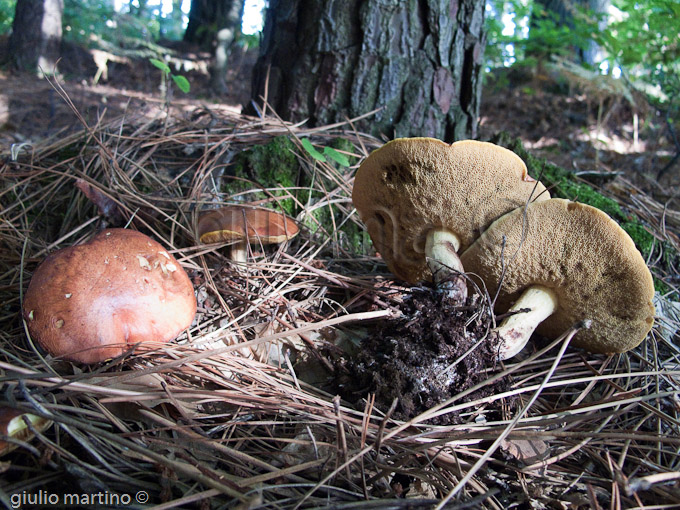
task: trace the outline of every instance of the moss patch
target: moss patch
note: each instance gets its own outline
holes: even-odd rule
[[[267,189],[271,191],[250,193],[247,199],[249,201],[262,200],[273,197],[282,197],[276,204],[290,216],[295,213],[295,201],[290,198],[283,198],[295,194],[294,187],[301,185],[299,181],[303,174],[295,154],[296,146],[288,137],[280,136],[274,138],[266,144],[255,146],[238,154],[229,168],[223,184],[223,191],[231,195],[236,195],[258,187]]]

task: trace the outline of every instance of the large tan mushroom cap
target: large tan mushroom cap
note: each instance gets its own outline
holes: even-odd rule
[[[424,252],[427,233],[434,228],[446,228],[458,237],[463,251],[496,219],[507,212],[523,205],[529,200],[545,200],[549,198],[544,186],[531,178],[523,161],[515,153],[494,144],[469,140],[456,142],[451,145],[432,138],[405,138],[392,141],[371,153],[361,165],[355,177],[352,199],[378,251],[394,274],[411,283],[432,279],[432,274],[426,263]]]
[[[557,298],[557,310],[539,325],[536,332],[554,339],[580,320],[592,319],[592,328],[581,330],[571,344],[598,353],[619,353],[634,348],[644,339],[653,325],[655,311],[652,301],[654,290],[652,276],[635,244],[624,230],[603,212],[591,206],[560,199],[530,204],[526,209],[526,221],[524,207],[510,212],[493,223],[485,233],[460,256],[466,271],[477,274],[484,280],[491,296],[495,295],[503,270],[503,260],[506,264],[501,292],[496,303],[497,312],[504,313],[528,286],[539,285],[552,289]]]
[[[62,249],[48,256],[34,273],[24,298],[23,313],[31,336],[52,355],[79,362],[92,363],[120,355],[133,345],[142,342],[166,342],[174,338],[191,324],[196,312],[196,300],[191,282],[182,267],[164,247],[144,234],[135,231],[122,229],[110,229],[102,231],[85,244]]]

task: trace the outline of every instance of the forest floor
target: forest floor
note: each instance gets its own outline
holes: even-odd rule
[[[85,374],[58,360],[60,373],[90,385],[44,389],[55,416],[96,439],[97,454],[114,467],[135,475],[135,490],[153,488],[161,502],[234,494],[249,504],[250,492],[280,508],[328,505],[335,492],[314,491],[318,484],[341,488],[336,498],[401,497],[409,482],[424,497],[444,494],[482,454],[492,440],[507,432],[510,418],[517,415],[517,434],[497,445],[500,449],[472,481],[468,495],[499,501],[484,508],[504,508],[536,498],[544,503],[533,508],[581,508],[613,505],[612,493],[655,503],[678,500],[677,465],[676,351],[660,340],[621,358],[587,357],[577,350],[556,354],[540,344],[536,353],[503,370],[514,378],[512,390],[501,401],[490,395],[471,401],[452,396],[446,409],[422,413],[410,425],[392,423],[386,403],[344,405],[301,377],[301,382],[269,363],[272,353],[291,362],[264,340],[282,335],[314,347],[365,335],[376,321],[391,316],[407,291],[370,255],[349,252],[346,232],[358,221],[350,200],[353,170],[305,161],[303,166],[318,172],[302,212],[305,221],[317,210],[329,209],[335,231],[307,230],[280,253],[252,254],[257,262],[238,270],[218,248],[196,245],[191,228],[198,204],[211,203],[219,194],[208,183],[232,156],[292,130],[276,119],[252,122],[237,115],[249,98],[253,51],[232,56],[228,93],[218,99],[210,94],[207,74],[186,73],[193,89],[187,96],[175,90],[170,100],[175,115],[169,120],[159,114],[166,104],[159,91],[160,71],[147,62],[108,62],[108,79],[92,83],[98,69],[87,50],[66,46],[56,83],[0,69],[0,149],[4,156],[0,179],[6,203],[0,254],[0,300],[5,306],[0,328],[0,368],[9,374],[34,373],[27,385],[44,376],[38,358],[25,347],[19,300],[22,271],[31,271],[45,252],[76,241],[94,227],[93,209],[73,186],[74,175],[89,179],[136,221],[147,224],[167,243],[188,270],[197,291],[200,311],[186,338],[157,353],[137,353]],[[483,98],[479,138],[488,139],[502,130],[521,139],[526,148],[620,196],[632,189],[615,183],[633,183],[642,195],[655,198],[653,214],[676,223],[664,235],[678,237],[680,164],[657,176],[676,153],[663,118],[640,99],[633,109],[622,97],[606,96],[574,86],[569,93],[556,92],[554,79],[515,76],[488,85]],[[63,476],[66,464],[88,456],[63,426],[43,457],[17,454],[9,493],[26,490],[34,472],[46,486],[60,491],[64,483],[94,483],[79,470]],[[256,338],[257,359],[231,355],[240,339]],[[295,129],[297,136],[314,136],[328,146],[340,132]],[[85,135],[71,143],[66,137],[85,123],[102,142],[100,147]],[[552,385],[523,417],[515,409],[539,395],[553,374]],[[305,378],[320,354],[312,349],[313,355],[294,366]],[[116,478],[110,484],[120,492],[132,490],[130,478]],[[431,426],[435,418],[462,415],[461,423]],[[147,441],[158,454],[151,463],[136,441]],[[128,372],[141,369],[151,377],[140,386]],[[252,190],[243,194],[264,202],[293,194],[261,197]],[[420,317],[430,318],[427,300],[420,300]],[[421,325],[410,319],[407,325],[421,339]],[[491,369],[474,371],[489,385]],[[345,468],[349,452],[363,451]],[[223,472],[236,473],[235,478],[222,484]],[[461,316],[457,323],[467,328],[471,317]],[[389,468],[415,478],[400,479]],[[10,147],[21,155],[9,162]],[[219,125],[219,111],[228,120]]]

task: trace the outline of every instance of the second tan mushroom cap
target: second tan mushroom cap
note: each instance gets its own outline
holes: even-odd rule
[[[432,279],[432,273],[426,262],[425,245],[428,232],[434,229],[446,229],[458,238],[462,252],[496,219],[507,212],[523,205],[530,200],[545,200],[549,198],[544,186],[530,177],[523,161],[513,152],[491,143],[468,140],[456,142],[450,145],[434,138],[406,138],[393,140],[370,154],[357,171],[353,189],[352,200],[372,239],[377,250],[395,275],[410,283]]]
[[[503,282],[496,304],[497,313],[505,313],[527,288],[538,285],[551,291],[556,301],[556,310],[536,328],[536,332],[554,339],[580,321],[590,319],[592,323],[590,329],[583,329],[573,338],[572,345],[597,353],[621,353],[633,348],[644,339],[653,325],[655,310],[652,300],[654,293],[652,276],[634,242],[618,224],[602,211],[590,206],[561,199],[552,199],[512,211],[496,221],[460,256],[465,268],[483,279],[492,297]]]

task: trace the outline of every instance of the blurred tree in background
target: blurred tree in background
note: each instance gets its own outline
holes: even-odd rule
[[[219,93],[224,93],[226,89],[225,79],[227,71],[229,56],[233,46],[241,33],[241,25],[244,9],[245,0],[192,0],[188,23],[184,37],[185,41],[193,43],[205,50],[214,52],[214,62],[211,72],[213,90]]]
[[[602,30],[606,29],[607,23],[606,13],[610,5],[610,0],[535,0],[531,12],[529,37],[527,41],[527,56],[532,56],[539,61],[549,60],[553,55],[560,55],[576,62],[592,67],[596,66],[602,59],[603,55],[601,49],[592,36],[593,29]]]
[[[235,39],[240,32],[241,21],[244,9],[245,0],[191,0],[191,5],[188,22],[184,36],[184,40],[198,45],[207,51],[211,48],[219,31],[226,30],[230,32],[230,40]]]
[[[63,0],[17,0],[12,31],[9,41],[9,50],[10,58],[15,67],[26,71],[49,75],[56,71],[56,63],[59,58],[62,33],[62,22]]]
[[[548,0],[488,0],[486,25],[488,29],[487,71],[502,67],[521,66],[536,68],[539,58],[548,63],[556,57],[566,58],[574,62],[621,80],[626,87],[633,87],[643,92],[656,104],[666,103],[678,95],[680,70],[680,2],[673,0]]]

